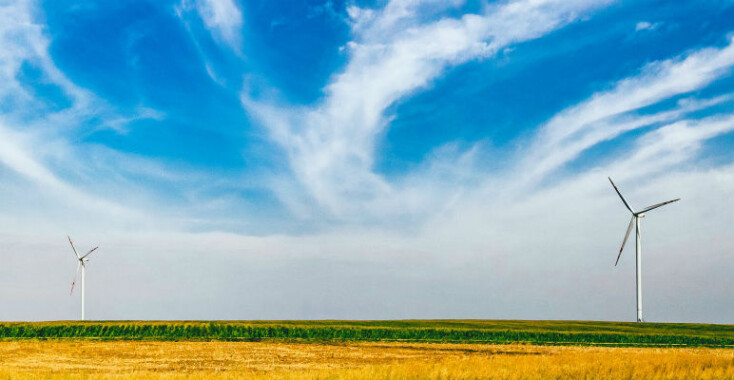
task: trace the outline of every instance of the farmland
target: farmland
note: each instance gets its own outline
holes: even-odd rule
[[[53,340],[43,341],[32,339],[0,342],[0,379],[72,379],[95,378],[118,379],[236,379],[240,378],[261,379],[476,379],[484,378],[509,379],[734,379],[734,350],[717,348],[662,348],[563,346],[415,343],[392,342],[328,343],[190,341],[137,341]]]
[[[116,340],[187,341],[273,341],[296,342],[409,342],[435,343],[492,344],[526,343],[541,345],[651,346],[722,347],[734,347],[734,326],[730,325],[602,322],[566,321],[460,320],[401,320],[397,321],[106,321],[73,322],[69,321],[31,323],[23,322],[10,322],[0,323],[0,340],[37,339]]]
[[[201,378],[232,379],[244,377],[259,379],[458,379],[492,378],[501,379],[597,379],[660,378],[734,379],[734,325],[625,323],[569,321],[451,320],[402,320],[398,321],[104,321],[0,322],[0,379],[47,378],[52,379],[99,378],[121,379],[134,378]]]

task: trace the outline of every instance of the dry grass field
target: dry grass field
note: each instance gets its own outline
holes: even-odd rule
[[[181,378],[204,379],[270,378],[286,379],[510,379],[734,379],[734,350],[713,348],[659,348],[502,345],[402,343],[355,343],[327,344],[271,342],[173,342],[161,341],[22,340],[0,342],[0,379],[78,379],[93,378],[116,379],[177,379]]]

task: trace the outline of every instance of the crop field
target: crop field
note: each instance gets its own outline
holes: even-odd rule
[[[504,379],[646,379],[734,379],[734,325],[626,323],[565,321],[411,320],[404,321],[104,321],[15,322],[0,323],[0,379],[162,378],[166,379],[193,378],[235,379],[244,377],[256,379],[476,379],[481,378]]]
[[[0,340],[35,339],[153,340],[160,341],[196,340],[201,341],[279,341],[302,342],[397,342],[506,344],[513,343],[529,343],[537,345],[563,345],[713,347],[734,347],[734,325],[599,322],[567,321],[459,320],[405,320],[401,321],[177,321],[102,321],[87,322],[69,321],[32,323],[18,322],[0,323]]]
[[[271,379],[578,379],[734,379],[734,350],[717,348],[662,348],[557,346],[468,344],[377,342],[343,343],[244,342],[139,341],[48,340],[0,341],[0,379],[81,379],[92,378],[115,379]]]

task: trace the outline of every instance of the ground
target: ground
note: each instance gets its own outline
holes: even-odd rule
[[[63,340],[8,340],[0,342],[0,379],[33,379],[37,378],[60,379],[95,378],[123,379],[130,378],[161,378],[165,379],[194,378],[234,379],[238,378],[323,379],[367,379],[376,378],[399,379],[548,379],[734,379],[734,350],[727,348],[668,348],[561,346],[538,346],[526,344],[459,344],[386,342],[302,343],[270,341],[257,342],[191,341]]]

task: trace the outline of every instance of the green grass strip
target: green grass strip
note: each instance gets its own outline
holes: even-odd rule
[[[544,321],[455,321],[218,321],[214,322],[196,321],[157,322],[151,321],[69,322],[43,322],[35,323],[13,322],[0,323],[0,340],[30,339],[108,339],[131,340],[165,340],[172,341],[195,340],[248,341],[275,340],[309,342],[365,342],[388,341],[466,343],[518,343],[579,345],[644,346],[681,346],[734,347],[734,326],[728,325],[670,324],[641,324],[604,322]]]

